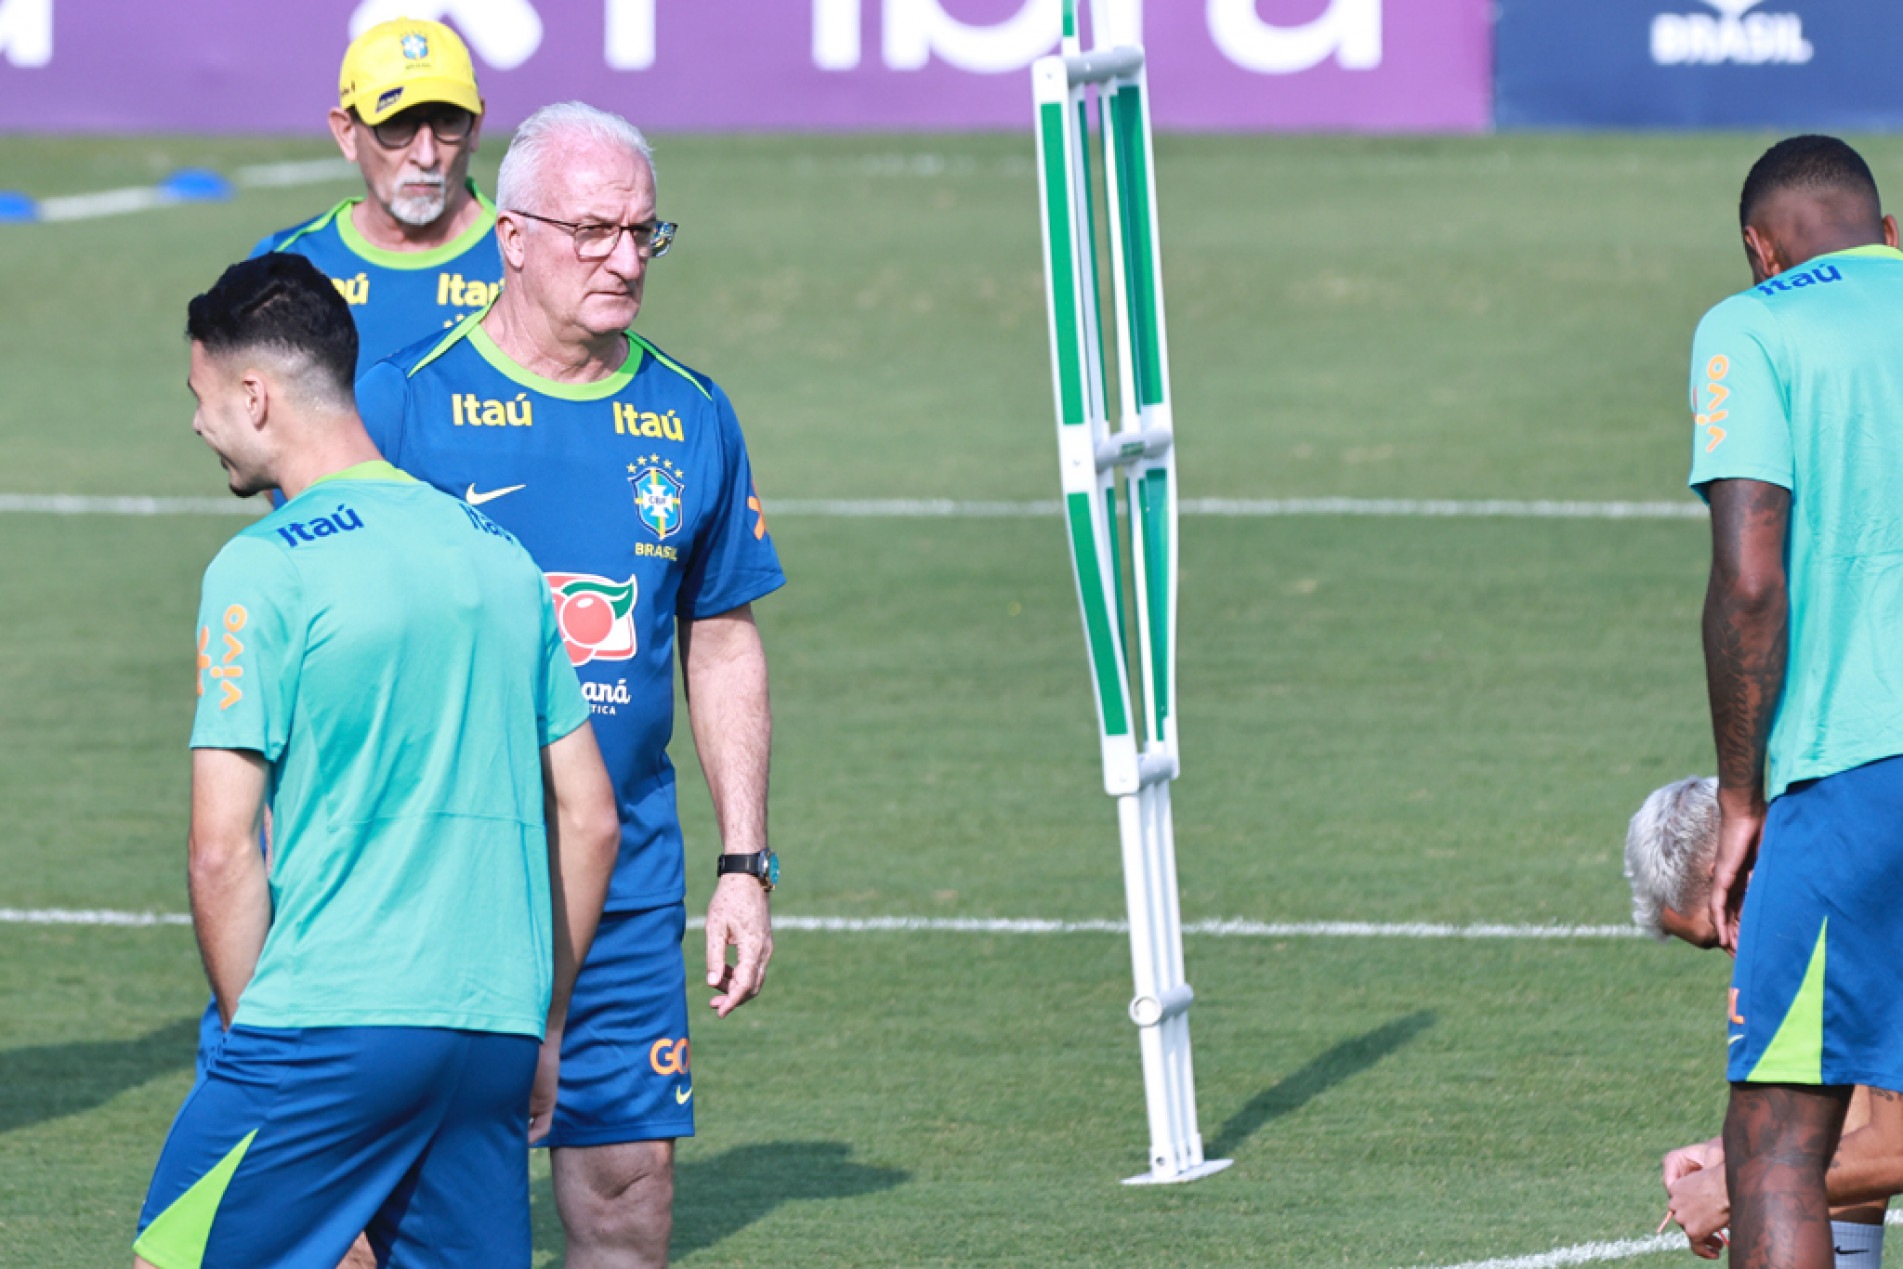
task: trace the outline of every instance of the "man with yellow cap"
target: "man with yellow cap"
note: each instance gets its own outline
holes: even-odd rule
[[[265,238],[252,255],[281,251],[304,255],[325,272],[348,301],[359,332],[359,373],[396,350],[443,330],[487,304],[500,288],[501,266],[494,233],[495,207],[468,179],[468,165],[478,146],[483,105],[468,49],[452,29],[438,22],[398,18],[369,28],[350,44],[342,63],[338,105],[329,111],[329,125],[345,158],[358,164],[367,193],[345,200],[313,219]]]

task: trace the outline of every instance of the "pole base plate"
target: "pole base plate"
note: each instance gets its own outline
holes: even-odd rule
[[[1125,1179],[1122,1183],[1130,1186],[1160,1184],[1173,1184],[1186,1183],[1216,1174],[1232,1165],[1233,1159],[1215,1159],[1206,1161],[1182,1171],[1168,1174],[1149,1172]]]

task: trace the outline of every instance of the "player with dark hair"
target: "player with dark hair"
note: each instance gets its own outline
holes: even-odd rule
[[[619,840],[613,794],[540,571],[508,532],[381,460],[355,410],[351,381],[356,336],[344,300],[308,260],[275,255],[235,265],[189,307],[194,429],[222,460],[234,494],[280,489],[288,501],[231,540],[206,570],[199,619],[189,870],[193,927],[225,1030],[167,1137],[139,1223],[136,1263],[162,1269],[265,1265],[334,1268],[363,1230],[379,1262],[454,1269],[528,1264],[527,1140],[552,1114],[563,1024],[574,975],[592,940]],[[257,847],[267,811],[273,828],[269,856]]]
[[[306,259],[295,256],[267,256],[229,270],[207,291],[188,304],[187,338],[216,358],[251,350],[270,351],[307,364],[307,372],[296,376],[306,391],[321,391],[330,401],[346,405],[354,401],[353,385],[360,338],[346,306],[309,284],[317,269]]]
[[[360,168],[366,190],[304,223],[268,236],[252,250],[254,259],[276,254],[306,258],[333,282],[357,331],[352,373],[360,373],[382,358],[488,305],[499,289],[501,265],[494,234],[494,208],[467,178],[468,165],[479,144],[483,104],[469,51],[452,29],[438,22],[403,18],[369,27],[347,47],[340,70],[338,104],[329,111],[329,126],[343,154]],[[201,1068],[222,1031],[213,1001],[201,1019],[199,1057]]]
[[[329,110],[329,127],[344,157],[359,166],[366,194],[344,200],[318,216],[261,240],[252,253],[285,252],[307,256],[326,273],[349,303],[361,336],[359,371],[420,338],[448,327],[492,301],[500,287],[501,265],[494,233],[495,209],[468,178],[469,163],[479,144],[484,107],[468,50],[453,30],[442,23],[405,18],[379,24],[361,33],[347,49],[340,72],[338,105]]]
[[[1903,1091],[1903,1002],[1894,970],[1903,960],[1903,550],[1903,272],[1895,219],[1882,214],[1867,167],[1851,148],[1829,137],[1797,137],[1772,147],[1749,173],[1741,200],[1742,240],[1755,285],[1715,306],[1698,325],[1690,380],[1695,426],[1690,482],[1711,504],[1713,559],[1704,612],[1704,644],[1718,765],[1719,847],[1708,907],[1718,940],[1737,954],[1728,1017],[1730,1100],[1723,1140],[1732,1215],[1732,1264],[1822,1269],[1832,1263],[1826,1176],[1853,1085]]]
[[[1740,196],[1740,227],[1748,231],[1774,196],[1785,191],[1802,194],[1813,211],[1820,210],[1844,223],[1852,234],[1870,233],[1883,218],[1875,179],[1861,155],[1838,138],[1820,135],[1801,135],[1780,141],[1760,157],[1748,174]]]

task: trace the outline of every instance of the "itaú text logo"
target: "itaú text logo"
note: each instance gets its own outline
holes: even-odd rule
[[[1801,15],[1794,13],[1752,13],[1764,0],[1704,0],[1718,13],[1661,13],[1654,17],[1651,29],[1651,58],[1657,65],[1780,64],[1805,64],[1812,60],[1813,48],[1803,35]]]

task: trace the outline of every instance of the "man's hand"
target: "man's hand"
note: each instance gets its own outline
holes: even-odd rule
[[[1669,1187],[1668,1220],[1677,1222],[1685,1232],[1692,1251],[1702,1258],[1716,1260],[1727,1243],[1722,1231],[1729,1222],[1729,1207],[1725,1176],[1722,1166],[1691,1171]]]
[[[1663,1178],[1668,1194],[1668,1211],[1660,1230],[1676,1220],[1685,1231],[1693,1252],[1704,1259],[1716,1259],[1726,1244],[1721,1232],[1729,1220],[1722,1137],[1670,1151],[1663,1159]]]
[[[549,1131],[557,1101],[562,1031],[550,1029],[541,1047],[530,1099],[528,1138],[531,1143],[539,1142]]]
[[[721,1018],[760,993],[773,950],[768,893],[756,878],[749,875],[734,873],[721,877],[709,905],[705,929],[707,984],[718,992],[709,1003]],[[725,951],[730,945],[736,949],[735,963],[729,966]]]
[[[1665,1155],[1662,1164],[1663,1182],[1668,1191],[1675,1182],[1694,1172],[1705,1169],[1722,1169],[1724,1158],[1722,1137],[1715,1137],[1706,1141],[1679,1148]]]
[[[1720,946],[1735,957],[1737,950],[1739,919],[1763,830],[1765,807],[1760,796],[1753,790],[1737,791],[1720,789],[1718,798],[1721,816],[1718,849],[1715,857],[1710,902],[1711,918]]]

